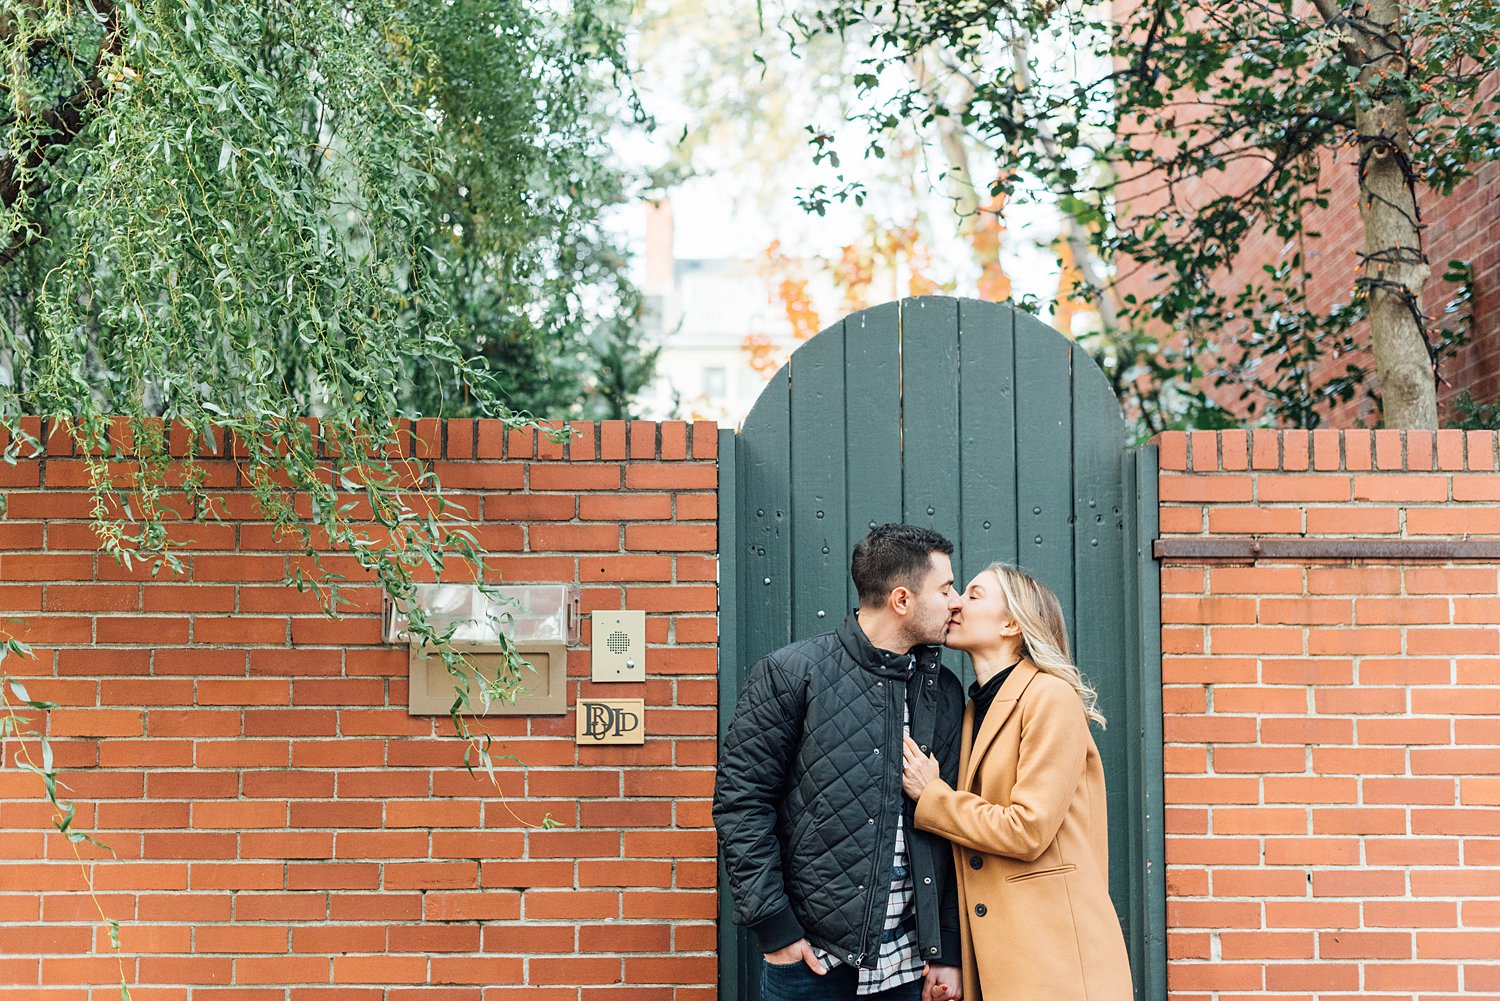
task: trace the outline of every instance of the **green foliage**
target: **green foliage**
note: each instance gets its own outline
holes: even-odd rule
[[[629,419],[631,402],[654,378],[656,362],[661,349],[659,345],[642,351],[622,325],[606,326],[594,341],[592,352],[600,363],[593,398],[598,402],[591,415],[598,419]]]
[[[0,248],[0,420],[10,432],[3,457],[12,462],[37,447],[17,424],[22,413],[52,418],[48,432],[69,434],[94,473],[96,527],[112,555],[176,571],[168,521],[215,516],[197,459],[237,441],[246,455],[246,478],[269,516],[312,546],[315,528],[400,597],[414,569],[440,572],[444,555],[479,556],[429,472],[412,473],[396,460],[401,419],[419,414],[488,413],[519,425],[518,409],[560,381],[545,374],[515,393],[503,382],[516,370],[551,369],[596,327],[634,313],[633,291],[621,281],[618,255],[597,233],[598,212],[620,194],[620,180],[598,157],[601,95],[622,73],[619,28],[606,4],[555,17],[522,0],[358,0],[322,5],[165,0],[145,5],[35,0],[8,8],[0,29],[3,46]],[[167,440],[157,416],[184,431],[185,503],[167,507]],[[353,522],[355,495],[373,511],[377,535]],[[303,521],[290,503],[296,493],[310,496],[312,517]],[[406,496],[409,488],[434,490],[436,506]],[[313,574],[303,583],[324,588],[338,580]],[[322,418],[320,432],[295,419],[302,414]]]
[[[582,415],[594,331],[635,315],[635,293],[598,221],[601,210],[625,197],[623,178],[610,165],[599,140],[623,70],[618,6],[591,3],[569,16],[555,16],[524,0],[358,0],[306,7],[273,0],[241,4],[172,0],[142,5],[38,0],[17,7],[2,29],[10,72],[0,89],[6,123],[1,168],[0,368],[18,391],[10,412],[52,413],[49,402],[92,396],[105,412],[190,416],[205,393],[228,412],[325,413],[384,394],[366,417],[403,413],[476,415],[502,407],[560,418]]]
[[[41,733],[35,728],[35,720],[55,707],[54,703],[32,698],[24,685],[18,678],[3,674],[0,678],[0,759],[7,755],[11,741],[37,740]],[[51,744],[42,739],[37,744],[37,754],[34,758],[25,743],[19,743],[16,758],[20,768],[37,776],[41,780],[47,800],[56,812],[55,827],[72,843],[85,841],[108,851],[107,847],[73,826],[76,809],[73,803],[59,797],[60,784]],[[31,657],[30,647],[6,633],[0,640],[0,666],[9,657]]]
[[[1453,400],[1454,418],[1448,423],[1449,427],[1462,430],[1500,430],[1500,400],[1485,404],[1475,399],[1469,390],[1460,390]]]
[[[419,87],[442,122],[441,143],[451,160],[428,203],[423,245],[437,272],[411,305],[419,317],[454,314],[460,348],[508,407],[553,419],[593,417],[617,409],[594,392],[594,383],[610,374],[594,343],[608,331],[619,340],[620,359],[635,364],[655,354],[638,344],[640,296],[627,277],[627,257],[600,225],[602,211],[627,199],[626,178],[612,165],[601,141],[616,114],[640,121],[644,115],[630,88],[623,61],[624,8],[614,3],[582,3],[573,19],[554,23],[532,12],[519,30],[494,10],[484,12],[492,30],[476,31],[474,3],[425,5],[424,29],[436,52],[432,78]],[[469,415],[482,412],[480,405],[440,369],[417,364],[409,370],[408,404],[425,414]],[[524,68],[534,79],[521,87],[503,71]],[[629,415],[630,399],[624,400],[621,416]]]
[[[957,3],[927,0],[893,6],[876,0],[841,0],[788,20],[793,36],[833,35],[861,42],[868,49],[855,116],[871,129],[873,156],[899,124],[950,118],[1014,168],[995,188],[1021,197],[1040,189],[1089,234],[1095,251],[1142,292],[1120,301],[1118,327],[1101,333],[1095,354],[1123,367],[1112,376],[1148,431],[1220,419],[1191,382],[1201,377],[1257,420],[1315,427],[1332,405],[1364,392],[1366,369],[1357,335],[1372,290],[1396,284],[1381,278],[1381,262],[1425,260],[1420,247],[1377,248],[1364,260],[1374,264],[1361,278],[1351,266],[1348,295],[1324,303],[1309,296],[1316,270],[1344,265],[1310,260],[1303,249],[1329,211],[1355,207],[1330,205],[1334,170],[1360,171],[1371,150],[1400,150],[1407,183],[1441,198],[1500,150],[1500,99],[1483,85],[1500,67],[1500,5],[1493,0],[1413,0],[1402,5],[1390,32],[1373,25],[1364,6],[1325,0],[1308,4],[1216,1],[1192,5],[1155,0],[1128,7],[1117,26],[1107,5]],[[935,53],[950,75],[967,83],[973,96],[958,107],[946,107],[909,77],[912,61]],[[1404,109],[1410,135],[1361,136],[1356,127],[1356,112],[1379,101]],[[1253,241],[1270,239],[1283,247],[1277,259],[1255,273],[1239,265]],[[1416,301],[1406,297],[1436,363],[1455,343],[1433,328]],[[812,209],[842,193],[827,187],[812,192]]]

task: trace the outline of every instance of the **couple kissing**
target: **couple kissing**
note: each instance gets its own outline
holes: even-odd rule
[[[762,1001],[1131,1001],[1131,977],[1121,928],[1109,898],[1104,774],[1089,722],[1103,723],[1094,692],[1071,660],[1062,609],[1053,591],[1014,565],[991,563],[961,590],[954,588],[951,542],[933,530],[893,523],[876,528],[854,548],[850,569],[860,603],[834,632],[798,640],[752,665],[719,754],[713,816],[738,922],[751,930],[763,952]],[[943,645],[969,655],[976,676],[966,705],[959,679],[941,663]]]

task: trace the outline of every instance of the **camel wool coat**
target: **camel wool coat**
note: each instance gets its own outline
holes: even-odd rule
[[[1131,973],[1121,927],[1108,894],[1107,818],[1102,764],[1078,695],[1068,683],[1023,660],[1003,682],[975,737],[972,701],[965,709],[957,790],[938,778],[927,785],[916,805],[915,826],[952,841],[958,878],[965,1001],[1132,1001]]]

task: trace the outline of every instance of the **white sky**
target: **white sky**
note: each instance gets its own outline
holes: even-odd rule
[[[886,225],[908,223],[918,202],[934,223],[927,248],[932,258],[931,278],[957,280],[956,294],[973,294],[977,271],[971,252],[956,237],[951,206],[938,190],[940,163],[917,177],[918,193],[905,192],[892,179],[889,161],[865,160],[863,128],[840,123],[839,109],[801,92],[803,68],[809,80],[819,67],[785,57],[785,39],[778,33],[742,25],[738,66],[717,50],[705,58],[703,45],[714,44],[726,27],[717,6],[733,0],[647,0],[658,16],[668,16],[671,30],[638,47],[639,69],[637,83],[648,111],[660,125],[651,135],[634,129],[613,138],[611,144],[627,168],[654,168],[667,161],[686,127],[698,143],[695,164],[710,170],[672,188],[676,258],[761,258],[772,240],[780,241],[782,251],[794,257],[836,259],[843,246],[866,238],[866,215],[871,214]],[[1058,284],[1053,241],[1058,231],[1054,208],[1011,201],[1000,257],[1017,296],[1027,292],[1049,301]],[[692,84],[730,100],[754,85],[760,70],[744,54],[752,48],[770,61],[773,74],[784,74],[794,93],[770,95],[786,118],[759,127],[745,122],[750,138],[732,128],[704,126],[714,109],[696,108],[686,90]],[[797,189],[832,182],[839,173],[864,181],[873,194],[862,208],[834,203],[824,218],[806,212],[794,202]],[[645,212],[634,205],[617,213],[614,223],[632,251],[637,281],[642,277]],[[807,123],[835,134],[841,167],[815,166],[802,129]],[[741,143],[759,143],[760,136],[786,154],[768,163],[766,155],[747,156]],[[983,179],[986,167],[975,162],[975,177]]]

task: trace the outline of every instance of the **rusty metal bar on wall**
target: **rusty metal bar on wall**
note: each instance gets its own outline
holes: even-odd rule
[[[1225,560],[1248,562],[1270,560],[1410,561],[1475,561],[1500,562],[1500,539],[1445,538],[1441,539],[1312,539],[1305,538],[1242,539],[1180,537],[1156,539],[1153,552],[1157,559],[1168,561]]]

